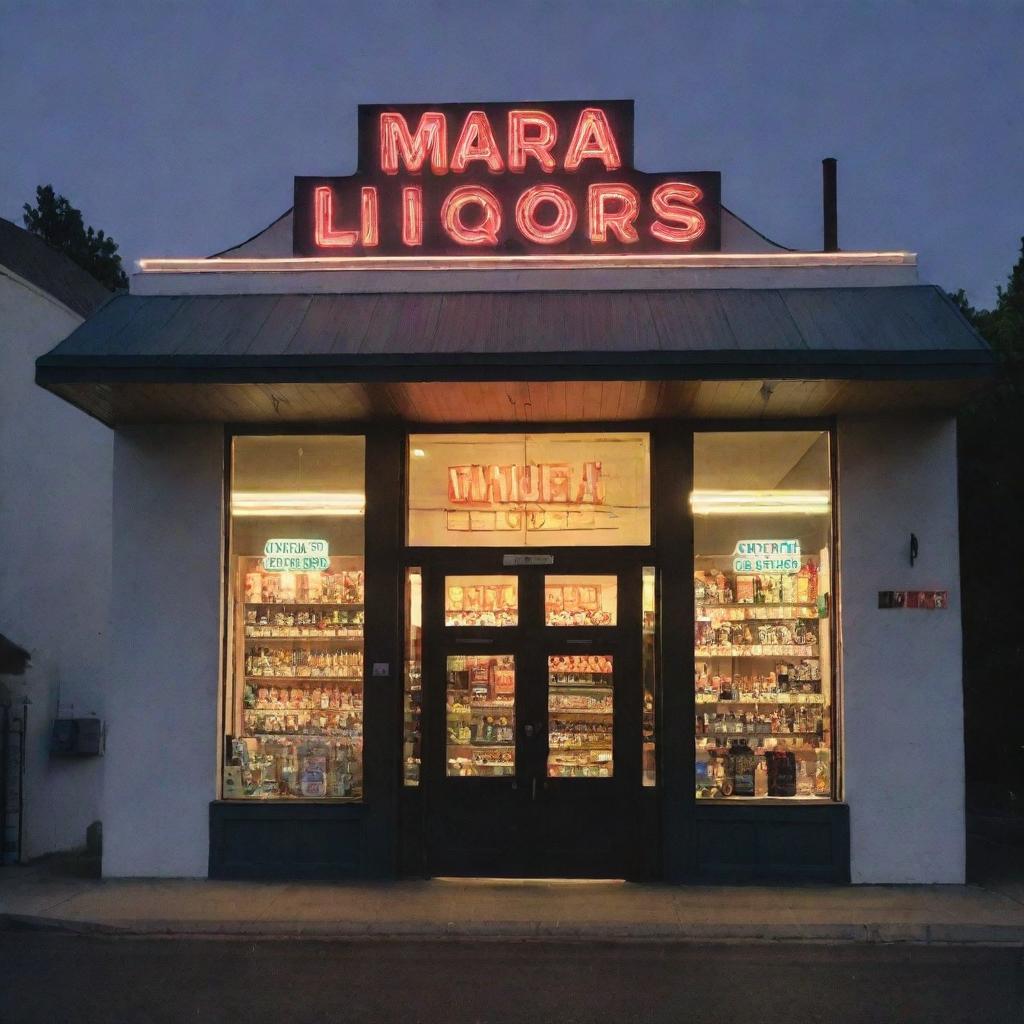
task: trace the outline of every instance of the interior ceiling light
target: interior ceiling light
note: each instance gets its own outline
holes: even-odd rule
[[[233,516],[294,517],[339,516],[362,516],[365,510],[365,495],[359,492],[299,491],[276,492],[272,491],[235,491],[231,497],[231,512]]]
[[[690,504],[693,515],[803,515],[828,514],[830,510],[830,493],[826,490],[694,490],[690,496]]]

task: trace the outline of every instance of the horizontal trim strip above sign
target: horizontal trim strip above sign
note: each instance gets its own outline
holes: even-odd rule
[[[286,273],[320,271],[419,270],[461,270],[527,267],[532,269],[616,267],[621,268],[645,268],[881,266],[916,266],[917,253],[902,251],[875,252],[802,252],[734,253],[569,255],[432,257],[270,257],[146,258],[136,261],[141,273]]]

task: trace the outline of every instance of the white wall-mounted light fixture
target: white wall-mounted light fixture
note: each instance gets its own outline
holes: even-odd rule
[[[690,506],[694,515],[824,515],[830,512],[830,493],[825,490],[694,490],[690,496]]]
[[[363,516],[365,511],[365,495],[358,492],[339,492],[317,491],[313,492],[237,491],[231,495],[231,515],[241,517],[305,517],[328,516]]]

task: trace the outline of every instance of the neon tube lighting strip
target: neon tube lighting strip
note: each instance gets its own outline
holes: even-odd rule
[[[231,512],[233,516],[296,517],[335,516],[362,516],[365,510],[365,495],[357,492],[291,492],[235,491],[231,497]]]
[[[723,490],[719,491],[693,491],[690,496],[691,511],[696,515],[824,515],[830,512],[830,495],[828,491],[803,490]]]
[[[381,257],[288,257],[144,258],[137,262],[142,273],[215,273],[332,271],[397,269],[420,270],[482,269],[509,267],[631,267],[635,268],[768,267],[875,266],[916,265],[916,253],[902,251],[802,253],[709,253],[632,255],[626,254],[500,256],[475,254],[459,257],[411,256]]]

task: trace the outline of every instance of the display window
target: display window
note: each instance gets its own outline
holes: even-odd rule
[[[694,670],[696,713],[696,796],[700,799],[789,798],[833,798],[834,790],[833,675],[831,657],[831,485],[829,435],[824,431],[701,432],[694,436],[694,487],[691,499],[694,528]]]
[[[422,623],[423,615],[422,592],[422,571],[420,567],[410,567],[406,570],[405,593],[405,634],[403,684],[403,783],[409,786],[419,786],[421,765],[422,721]]]
[[[461,575],[445,577],[445,625],[458,627],[479,626],[503,627],[518,625],[519,618],[518,593],[518,577],[501,575]]]
[[[617,577],[613,575],[548,575],[544,581],[544,612],[546,625],[557,627],[599,626],[615,626],[617,622]]]
[[[548,746],[547,773],[550,778],[613,777],[613,725],[614,719],[613,656],[604,654],[571,654],[548,656]]]
[[[230,495],[228,669],[226,679],[223,797],[227,799],[357,800],[363,789],[364,474],[365,446],[362,436],[237,436],[232,441]]]
[[[642,567],[642,670],[643,692],[642,727],[642,786],[653,787],[657,784],[656,758],[656,667],[657,659],[656,642],[656,572],[653,566]]]
[[[500,655],[449,655],[446,660],[447,684],[446,707],[447,733],[447,775],[452,776],[470,776],[491,777],[515,775],[515,719],[516,669],[514,655]]]
[[[409,438],[408,543],[412,546],[475,546],[479,547],[648,545],[650,541],[650,476],[649,435],[642,433],[601,434],[597,433],[475,434],[418,434]]]

